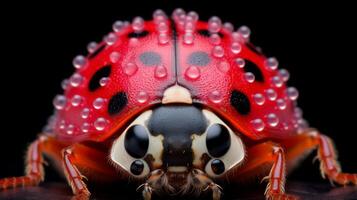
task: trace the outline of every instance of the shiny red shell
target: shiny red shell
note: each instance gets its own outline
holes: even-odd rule
[[[220,116],[237,131],[242,133],[252,139],[260,139],[270,137],[286,137],[297,133],[301,119],[296,110],[295,106],[296,90],[287,88],[285,82],[288,76],[285,71],[278,71],[276,59],[267,58],[253,47],[245,34],[249,34],[244,26],[240,31],[234,32],[228,27],[218,24],[219,30],[215,32],[211,22],[198,21],[194,19],[183,21],[179,19],[171,20],[163,17],[159,17],[152,21],[141,21],[140,17],[130,25],[124,26],[119,30],[110,34],[92,50],[69,80],[63,96],[57,96],[54,103],[57,110],[49,125],[48,133],[56,135],[60,139],[74,141],[81,141],[85,140],[102,141],[119,131],[123,130],[128,122],[144,111],[155,105],[160,105],[165,89],[176,84],[186,88],[190,91],[194,103],[198,103],[211,110]],[[102,85],[93,91],[89,91],[89,85],[97,71],[108,66],[112,67],[108,79],[102,79]],[[117,102],[117,104],[127,103],[115,114],[108,112],[111,100],[120,91],[126,98],[126,102]],[[160,58],[148,63],[143,63],[140,58],[143,54],[152,52]],[[245,95],[246,99],[235,99],[236,107],[232,103],[232,94],[233,90]],[[190,59],[194,53],[209,57],[204,61],[199,57]],[[246,69],[242,60],[247,64],[254,65],[253,73]],[[257,80],[257,68],[261,74],[264,81]],[[237,110],[237,106],[246,106],[241,113]]]

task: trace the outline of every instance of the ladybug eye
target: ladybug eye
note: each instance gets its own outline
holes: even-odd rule
[[[192,144],[192,148],[195,153],[195,157],[198,159],[194,161],[198,164],[202,164],[206,173],[211,177],[215,178],[221,176],[242,162],[245,156],[245,152],[243,143],[238,134],[232,131],[227,124],[226,124],[216,115],[210,111],[206,110],[203,110],[203,113],[209,123],[208,122],[208,127],[203,135],[195,135]],[[203,145],[206,148],[202,148]]]
[[[141,125],[134,125],[128,129],[127,133],[126,133],[124,142],[125,148],[128,154],[135,158],[140,158],[144,157],[147,152],[149,144],[149,139],[147,130]]]
[[[150,118],[152,114],[152,110],[150,110],[143,113],[134,120],[123,133],[118,133],[119,137],[114,141],[111,147],[110,159],[118,168],[123,170],[127,172],[135,178],[143,178],[149,174],[152,169],[153,171],[153,166],[158,166],[161,162],[162,164],[161,157],[164,148],[162,143],[163,139],[161,136],[153,136],[149,131],[147,127],[147,122]]]
[[[220,157],[227,153],[230,147],[231,143],[229,131],[226,127],[220,124],[214,124],[209,127],[207,131],[206,144],[209,154],[214,157]]]

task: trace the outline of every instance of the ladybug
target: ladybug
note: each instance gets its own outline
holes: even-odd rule
[[[249,27],[243,26],[236,30],[231,23],[222,23],[218,17],[211,17],[207,22],[199,20],[197,13],[176,9],[170,18],[161,10],[154,11],[152,21],[145,21],[140,17],[133,18],[132,23],[120,21],[114,23],[112,32],[105,36],[101,43],[92,42],[88,46],[89,55],[85,56],[80,55],[74,58],[75,73],[67,80],[63,81],[64,94],[56,96],[53,103],[56,110],[41,134],[29,147],[26,156],[26,176],[0,179],[1,189],[37,185],[44,180],[44,154],[65,175],[76,199],[89,199],[90,193],[85,183],[84,177],[92,181],[134,181],[145,200],[150,200],[153,194],[201,194],[209,191],[214,200],[220,200],[223,188],[217,183],[236,182],[263,176],[268,183],[265,194],[266,199],[296,199],[293,195],[286,194],[284,189],[286,172],[293,168],[308,153],[317,148],[322,176],[340,185],[357,184],[357,174],[349,174],[341,172],[332,140],[328,137],[309,127],[296,103],[298,92],[296,88],[285,86],[289,76],[288,70],[278,68],[278,61],[273,57],[267,57],[249,42],[250,32]]]

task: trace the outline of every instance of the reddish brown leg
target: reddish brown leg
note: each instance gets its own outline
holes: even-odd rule
[[[80,200],[85,200],[89,199],[90,193],[82,179],[83,177],[77,168],[73,163],[73,161],[75,158],[72,153],[71,149],[67,149],[63,151],[63,167],[67,180],[71,187],[74,195],[73,199]]]
[[[247,150],[247,161],[242,167],[238,168],[232,172],[234,179],[238,179],[246,177],[253,177],[265,172],[270,169],[269,176],[263,179],[268,181],[268,183],[265,194],[267,199],[277,199],[281,200],[292,199],[297,199],[294,196],[286,194],[284,189],[285,185],[285,167],[286,167],[284,150],[278,145],[272,142],[265,142],[252,147]]]
[[[314,130],[310,130],[305,133],[296,136],[284,142],[287,146],[287,150],[288,148],[292,152],[288,152],[289,158],[294,156],[293,154],[297,154],[302,153],[307,150],[311,148],[317,148],[318,152],[317,158],[319,159],[320,163],[321,174],[324,178],[327,177],[331,181],[342,185],[351,184],[357,185],[357,174],[343,173],[337,160],[337,156],[332,140],[328,137],[322,134],[321,134]],[[292,154],[292,156],[289,155]]]
[[[38,185],[40,182],[44,180],[43,160],[42,155],[42,145],[45,138],[41,138],[36,140],[30,145],[26,155],[26,171],[25,176],[16,177],[12,177],[0,179],[0,189],[5,189],[10,188],[30,186]]]

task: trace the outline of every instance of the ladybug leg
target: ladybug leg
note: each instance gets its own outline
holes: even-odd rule
[[[75,196],[71,199],[80,200],[85,200],[89,199],[90,193],[86,185],[83,181],[83,177],[82,175],[77,168],[73,163],[76,158],[73,151],[72,152],[71,148],[67,148],[63,150],[62,155],[63,169],[66,176],[68,182],[71,187],[73,192]]]
[[[268,180],[268,184],[265,193],[266,199],[296,199],[296,197],[285,193],[285,170],[286,166],[285,153],[282,147],[272,142],[268,141],[254,146],[247,149],[247,159],[246,163],[242,166],[232,169],[230,178],[231,177],[233,181],[238,180],[245,177],[252,177],[260,175],[258,174],[266,173],[270,170],[269,175],[262,180]]]
[[[318,152],[317,158],[320,162],[320,168],[323,178],[327,177],[331,182],[337,183],[341,185],[352,184],[357,185],[357,174],[343,173],[339,164],[337,160],[337,156],[336,151],[334,147],[333,141],[327,136],[319,133],[315,130],[310,130],[306,132],[296,136],[284,142],[288,147],[287,149],[291,149],[288,155],[291,154],[290,157],[294,157],[297,154],[301,154],[305,151],[312,148],[313,149],[317,148]]]
[[[45,137],[43,136],[36,140],[30,145],[26,154],[26,175],[24,176],[16,177],[12,177],[0,179],[0,189],[14,188],[18,187],[33,186],[37,185],[42,181],[44,180],[44,171],[43,166],[42,147],[44,140],[45,142]]]

